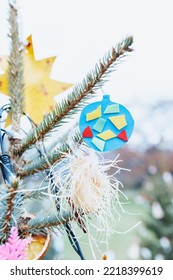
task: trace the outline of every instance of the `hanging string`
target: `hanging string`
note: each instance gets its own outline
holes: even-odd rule
[[[0,110],[0,154],[0,160],[2,173],[5,181],[9,182],[10,184],[10,177],[15,175],[14,174],[14,173],[12,165],[9,156],[5,154],[4,142],[4,138],[6,134],[11,134],[6,130],[2,128],[1,129],[2,116],[3,112],[9,110],[10,106],[7,104],[3,106],[2,106]],[[81,260],[85,259],[81,249],[78,241],[69,223],[66,223],[65,228],[67,235],[72,246],[75,251],[79,256]],[[51,184],[55,186],[55,181],[54,181],[52,172],[50,170],[46,172],[48,176],[51,180]],[[37,125],[24,111],[23,114],[29,121],[32,126],[37,127]],[[41,149],[36,146],[35,147],[38,152],[40,157],[44,157],[44,155]],[[56,206],[58,211],[60,211],[60,207],[58,202],[58,198],[57,196]],[[43,142],[43,149],[46,156],[46,150]],[[27,135],[26,131],[23,129],[21,130]],[[56,195],[58,191],[58,185],[56,189]],[[3,131],[3,136],[2,134]]]
[[[101,86],[101,90],[104,97],[106,94]]]
[[[66,223],[65,225],[65,229],[69,240],[72,247],[79,256],[81,260],[85,260],[84,256],[81,249],[78,241],[71,227],[70,223]],[[55,182],[53,178],[54,178],[52,172],[50,170],[46,172],[51,182],[51,184],[55,186],[56,184],[56,190],[54,191],[56,195],[59,190],[58,186]],[[45,157],[43,156],[47,155],[46,149],[44,143],[42,143],[43,147],[43,148],[45,155],[43,153],[40,149],[36,146],[37,151],[39,152],[40,156]],[[23,113],[28,119],[30,121],[31,125],[37,127],[37,124],[33,122],[33,120],[25,113]],[[60,211],[60,207],[58,199],[58,197],[56,197],[56,207],[57,211]]]
[[[6,104],[0,108],[0,142],[1,154],[2,156],[5,152],[3,143],[3,139],[1,131],[2,131],[1,125],[2,121],[2,116],[5,110],[6,113],[10,108],[10,105],[8,104]]]
[[[5,154],[4,141],[4,139],[6,132],[7,131],[1,128],[2,118],[3,113],[9,110],[10,109],[10,105],[8,104],[6,104],[0,108],[0,151],[0,165],[3,177],[5,182],[9,183],[11,182],[11,178],[14,177],[14,172],[9,155]],[[4,132],[2,136],[2,131]]]

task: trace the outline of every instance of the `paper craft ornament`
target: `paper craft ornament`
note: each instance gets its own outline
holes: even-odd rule
[[[93,103],[85,107],[82,112],[80,117],[79,124],[80,132],[85,142],[92,148],[98,151],[105,152],[115,150],[123,146],[129,139],[133,131],[134,125],[134,121],[130,113],[123,105],[116,103],[112,102],[109,95],[104,95],[102,101]]]
[[[44,115],[50,111],[54,107],[56,103],[54,99],[56,95],[61,93],[66,90],[73,85],[68,83],[52,80],[50,76],[53,64],[56,58],[57,57],[52,57],[46,58],[39,60],[35,60],[34,53],[34,49],[32,41],[32,36],[27,37],[27,44],[25,47],[25,51],[23,59],[24,61],[24,78],[25,88],[24,92],[25,96],[25,111],[32,119],[34,122],[38,123],[42,120]],[[8,82],[8,56],[0,56],[0,67],[5,73],[0,76],[0,92],[4,94],[9,95]],[[6,126],[10,124],[8,119]]]

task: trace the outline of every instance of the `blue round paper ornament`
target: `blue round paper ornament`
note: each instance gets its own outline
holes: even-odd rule
[[[134,125],[134,121],[129,111],[122,105],[111,101],[109,95],[104,95],[102,101],[93,103],[87,106],[82,110],[80,118],[79,123],[80,132],[82,136],[84,141],[92,148],[98,151],[105,152],[115,150],[123,146],[129,139],[133,131]]]

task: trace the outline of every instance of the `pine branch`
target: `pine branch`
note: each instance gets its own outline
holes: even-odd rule
[[[4,226],[4,234],[5,236],[11,227],[10,224],[11,216],[14,204],[13,206],[13,204],[15,195],[14,190],[12,187],[9,191],[10,195],[8,199],[7,200],[8,205],[6,213],[5,221]]]
[[[0,200],[0,237],[1,243],[6,237],[6,235],[4,233],[4,228],[6,224],[6,216],[8,208],[8,202],[5,198],[5,200]],[[9,191],[8,187],[5,185],[1,185],[0,188],[0,198],[7,194]]]
[[[71,153],[71,149],[67,143],[68,142],[66,142],[62,144],[57,148],[49,152],[46,152],[46,158],[43,156],[37,159],[35,159],[31,162],[23,167],[21,171],[18,172],[17,176],[18,176],[23,179],[23,178],[37,173],[45,170],[50,169],[50,165],[52,165],[56,162],[60,161],[61,160],[65,157],[67,153]],[[83,142],[82,141],[82,137],[79,135],[81,134],[76,133],[72,140],[73,141],[79,143]]]
[[[15,224],[19,222],[21,217],[23,213],[22,203],[23,199],[23,195],[19,193],[15,193],[15,191],[18,187],[18,183],[17,181],[12,185],[2,185],[1,188],[0,197],[1,199],[4,195],[8,195],[7,199],[0,200],[0,239],[1,241],[5,239],[8,235],[10,230]]]
[[[41,230],[46,228],[50,228],[61,226],[65,224],[73,219],[73,217],[70,213],[66,212],[60,212],[60,213],[48,215],[46,216],[42,216],[32,219],[30,219],[28,223],[19,225],[21,232],[29,232],[35,230]]]
[[[9,14],[9,21],[10,29],[9,36],[11,40],[11,47],[9,59],[8,64],[9,62],[8,77],[9,87],[9,91],[11,107],[11,112],[12,130],[18,132],[20,131],[20,119],[21,115],[24,110],[24,97],[23,90],[24,92],[23,75],[23,51],[22,44],[19,39],[18,20],[17,22],[18,13],[16,8],[15,7],[15,0],[14,2],[13,0],[14,4],[9,4],[10,9]]]
[[[28,193],[24,195],[23,199],[38,200],[36,201],[41,200],[42,200],[46,197],[47,199],[47,195],[46,195],[48,190],[47,189],[46,187],[44,191],[41,189],[42,190],[38,189],[38,190],[31,191]]]
[[[109,73],[113,71],[114,67],[119,60],[127,52],[131,52],[132,50],[130,47],[133,42],[133,38],[130,36],[123,40],[114,48],[112,48],[112,51],[107,53],[103,59],[99,61],[96,65],[94,70],[90,72],[82,82],[81,84],[77,84],[73,89],[71,93],[68,95],[66,99],[63,99],[61,103],[56,105],[54,110],[47,114],[43,120],[38,127],[31,131],[18,148],[17,152],[20,156],[24,152],[31,146],[37,142],[35,141],[43,140],[45,136],[54,128],[60,126],[65,122],[67,122],[69,117],[78,112],[84,105],[87,99],[92,97],[96,90],[102,86],[105,82],[105,78]]]
[[[65,153],[68,153],[70,150],[69,146],[66,144],[62,144],[59,148],[54,150],[51,152],[47,154],[47,161],[44,156],[41,157],[32,161],[32,162],[24,166],[21,171],[18,172],[17,176],[18,176],[22,179],[26,177],[37,173],[48,169],[50,168],[50,165],[52,165],[56,162],[62,160],[65,156],[64,152]]]

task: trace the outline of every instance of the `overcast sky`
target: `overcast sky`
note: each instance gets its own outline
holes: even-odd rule
[[[36,59],[40,59],[47,56],[58,55],[51,74],[53,78],[61,81],[74,83],[79,82],[85,75],[105,53],[108,50],[128,34],[133,35],[134,39],[133,47],[135,51],[127,57],[123,63],[119,65],[118,70],[111,75],[103,90],[111,95],[111,99],[124,105],[132,103],[137,105],[141,101],[146,107],[149,102],[155,103],[162,99],[166,100],[173,99],[173,73],[172,69],[173,61],[173,27],[172,4],[171,0],[105,0],[17,0],[20,10],[21,31],[24,39],[32,33]],[[8,26],[6,21],[7,13],[7,0],[0,0],[0,54],[7,53],[8,47],[8,41],[7,36]]]
[[[172,1],[166,0],[161,1],[157,0],[126,0],[122,1],[112,0],[38,0],[18,0],[18,6],[20,7],[21,25],[21,30],[23,38],[32,33],[35,49],[35,55],[37,59],[47,56],[58,55],[52,73],[52,77],[61,81],[70,82],[74,83],[80,81],[87,71],[93,68],[94,64],[108,50],[128,34],[134,35],[134,42],[133,47],[135,51],[119,66],[117,71],[112,74],[109,81],[103,89],[114,97],[115,101],[124,102],[128,100],[139,98],[145,101],[163,98],[173,98],[173,76],[172,72],[173,58],[173,30]],[[7,9],[7,0],[0,0],[0,52],[3,53],[7,52],[7,39],[6,35],[8,28],[5,20]]]

